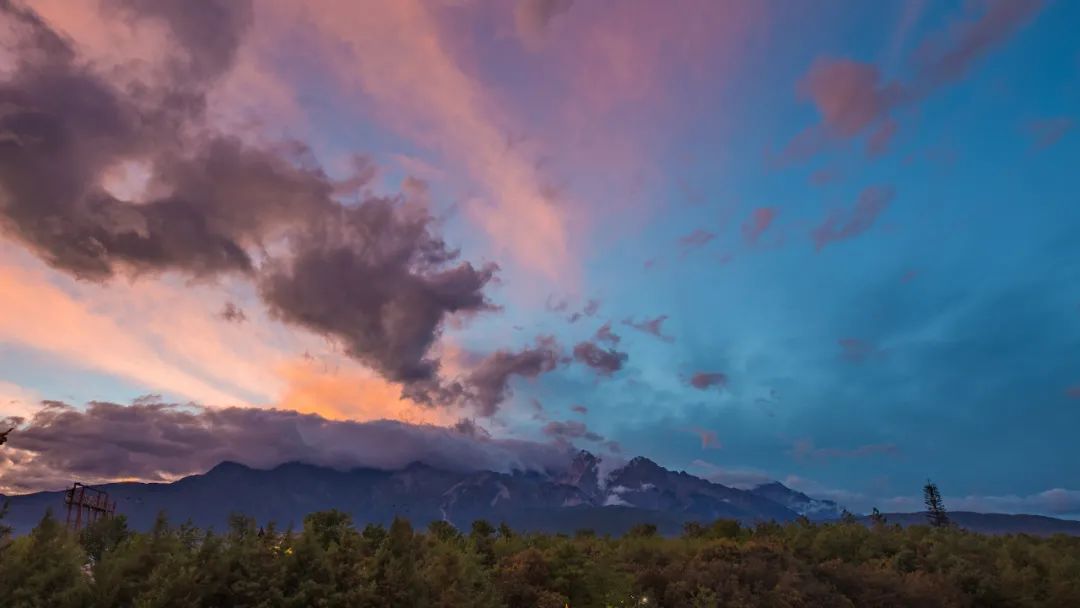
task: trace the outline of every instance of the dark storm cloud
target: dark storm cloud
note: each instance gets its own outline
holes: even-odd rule
[[[102,279],[111,275],[115,264],[128,263],[141,270],[167,265],[198,273],[250,269],[250,260],[240,246],[212,228],[208,219],[182,201],[163,201],[143,207],[116,200],[100,187],[101,176],[109,166],[129,155],[145,152],[162,130],[169,107],[155,113],[135,103],[78,64],[74,52],[33,15],[3,5],[0,16],[16,26],[19,62],[12,76],[0,84],[0,131],[7,135],[0,143],[0,218],[4,231],[20,239],[53,265],[83,278]]]
[[[349,355],[384,373],[391,380],[406,383],[433,379],[437,371],[437,363],[426,355],[448,313],[475,312],[491,308],[481,292],[497,270],[492,264],[478,269],[466,262],[447,266],[456,256],[431,230],[431,219],[424,208],[386,199],[369,199],[360,205],[341,209],[326,222],[292,238],[293,255],[288,261],[269,264],[260,280],[260,291],[272,314],[286,321],[341,340]]]
[[[456,392],[455,400],[474,407],[480,416],[492,416],[504,401],[512,395],[510,384],[512,377],[517,376],[531,379],[553,370],[563,361],[561,349],[552,337],[542,337],[537,339],[535,345],[518,351],[499,350],[481,361],[462,381],[455,383],[451,389]]]
[[[589,341],[584,341],[574,346],[573,355],[575,360],[587,366],[600,375],[609,376],[620,370],[628,359],[628,354],[611,349],[604,349]]]
[[[564,447],[525,441],[492,439],[471,421],[452,429],[393,421],[353,422],[328,420],[317,415],[281,410],[236,407],[219,409],[158,403],[150,399],[127,405],[93,402],[81,410],[54,401],[14,432],[0,455],[1,485],[18,490],[56,489],[69,484],[72,478],[96,481],[125,478],[155,480],[202,472],[227,459],[262,469],[293,461],[346,469],[356,467],[396,469],[415,461],[453,470],[554,470],[569,461]]]
[[[162,81],[121,87],[93,72],[68,44],[32,13],[0,2],[0,17],[15,33],[16,67],[9,78],[0,83],[0,230],[24,244],[52,266],[83,279],[104,282],[118,274],[177,272],[197,278],[234,273],[254,280],[272,315],[341,342],[349,355],[403,384],[433,382],[439,364],[427,354],[448,315],[492,309],[482,292],[497,270],[493,263],[479,268],[463,261],[442,241],[426,208],[423,184],[406,183],[408,196],[362,199],[344,205],[334,198],[345,189],[355,195],[374,175],[371,165],[358,156],[353,177],[339,182],[329,178],[302,141],[261,148],[212,132],[203,117],[207,88],[230,67],[252,16],[250,2],[209,2],[116,0],[107,5],[126,21],[157,20],[167,25],[178,48]],[[108,171],[134,160],[150,175],[150,200],[121,201],[101,184]],[[493,402],[482,387],[483,403]]]
[[[105,280],[121,269],[142,272],[178,270],[194,276],[254,270],[248,250],[279,228],[331,208],[330,186],[320,170],[299,168],[276,151],[252,148],[215,134],[191,135],[187,131],[199,127],[207,80],[229,65],[246,18],[219,18],[211,24],[175,26],[186,32],[176,36],[205,66],[172,81],[119,88],[90,70],[68,45],[32,14],[0,6],[1,18],[15,25],[18,65],[10,78],[0,84],[0,131],[11,135],[0,142],[0,221],[5,232],[24,242],[52,265],[84,279]],[[138,204],[118,199],[101,186],[106,172],[133,158],[146,163],[153,175],[153,186],[167,194]],[[155,11],[183,21],[192,3],[148,3]],[[240,2],[227,12],[244,11]]]
[[[231,65],[243,37],[253,20],[253,6],[251,0],[202,0],[198,2],[187,0],[106,0],[106,6],[117,10],[120,16],[133,20],[150,19],[157,20],[166,25],[179,43],[186,56],[173,58],[173,66],[181,77],[200,80],[216,78],[224,73]]]

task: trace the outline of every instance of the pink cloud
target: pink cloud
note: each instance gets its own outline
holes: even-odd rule
[[[551,22],[560,15],[569,11],[573,4],[573,0],[522,0],[517,3],[514,13],[514,18],[516,30],[524,45],[531,50],[537,50],[543,46],[547,36],[547,32]]]
[[[689,379],[689,384],[695,388],[701,390],[706,390],[713,387],[723,388],[727,383],[728,379],[726,374],[718,372],[697,372]]]
[[[1025,129],[1032,141],[1032,144],[1038,149],[1044,149],[1052,146],[1058,142],[1074,126],[1074,122],[1071,118],[1065,117],[1057,117],[1030,121],[1025,125]]]
[[[866,150],[868,156],[875,157],[884,154],[897,130],[898,126],[895,120],[888,118],[883,121],[880,124],[867,139]]]
[[[721,449],[722,445],[714,431],[698,427],[688,428],[687,431],[698,436],[701,443],[701,449]]]
[[[399,131],[440,156],[453,169],[458,169],[477,185],[476,193],[464,206],[465,215],[487,235],[496,254],[506,254],[526,270],[552,281],[573,280],[576,272],[571,251],[571,217],[576,205],[556,204],[546,178],[523,149],[507,150],[504,134],[517,126],[485,84],[454,55],[455,44],[430,5],[415,0],[373,4],[335,4],[332,10],[300,4],[280,2],[261,4],[256,26],[286,40],[303,34],[304,51],[318,58],[317,64],[346,97],[356,99],[373,108],[384,124]],[[308,25],[308,30],[295,28],[296,22]]]
[[[894,195],[892,188],[888,187],[868,187],[861,192],[855,205],[850,211],[837,211],[830,213],[823,223],[815,228],[811,233],[816,249],[820,251],[828,244],[856,237],[870,229],[881,213],[886,210]]]
[[[754,210],[751,215],[742,228],[744,239],[751,244],[756,244],[759,238],[770,226],[774,220],[777,213],[776,209],[772,207],[762,207]]]
[[[899,101],[901,92],[897,84],[887,85],[882,82],[880,72],[875,66],[846,59],[821,58],[816,60],[798,87],[802,95],[812,100],[822,118],[823,125],[830,134],[841,137],[853,137],[884,117],[890,108]]]
[[[938,36],[928,39],[915,53],[918,70],[915,87],[917,96],[925,93],[929,89],[958,80],[967,74],[971,67],[991,50],[1006,40],[1035,15],[1044,5],[1043,0],[988,0],[977,5],[986,8],[979,14],[969,13],[966,18],[955,21],[947,30]]]
[[[697,229],[692,232],[680,238],[679,243],[682,249],[684,255],[693,249],[701,247],[707,244],[716,237],[716,233],[701,229]]]
[[[917,278],[921,271],[915,269],[911,269],[906,271],[901,277],[901,282],[906,284],[911,282]]]
[[[882,155],[899,127],[890,114],[900,106],[916,103],[940,87],[954,82],[965,76],[976,62],[1007,39],[1035,15],[1043,5],[1042,0],[989,0],[977,4],[985,8],[979,13],[969,13],[942,32],[924,41],[911,59],[911,80],[907,82],[886,82],[876,65],[847,58],[817,58],[797,87],[798,93],[815,105],[821,118],[820,125],[806,129],[788,143],[778,160],[788,162],[808,158],[824,146],[828,138],[849,139],[870,132],[866,152],[871,156]],[[904,16],[889,56],[899,51],[897,40],[902,40],[921,11],[918,7]]]
[[[1080,384],[1069,387],[1066,389],[1065,393],[1067,397],[1074,399],[1080,399]]]
[[[837,341],[841,349],[841,357],[849,361],[856,363],[861,363],[879,352],[876,346],[866,341],[855,338],[842,338]]]
[[[603,324],[597,331],[594,336],[595,340],[613,345],[617,345],[621,341],[621,337],[613,332],[611,328],[611,323],[610,321]]]
[[[831,169],[819,169],[812,173],[809,179],[810,183],[815,186],[823,186],[834,182],[838,180],[840,176],[839,170]]]

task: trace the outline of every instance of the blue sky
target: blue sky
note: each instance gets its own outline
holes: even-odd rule
[[[444,375],[465,371],[492,351],[529,349],[538,336],[552,335],[569,358],[575,345],[589,341],[627,354],[622,367],[608,374],[569,360],[541,373],[509,377],[510,394],[491,417],[476,417],[492,434],[547,441],[546,423],[576,419],[623,450],[726,482],[771,477],[857,506],[909,507],[928,476],[964,506],[1080,514],[1080,448],[1073,438],[1080,421],[1080,209],[1076,197],[1080,140],[1074,125],[1080,105],[1080,5],[1068,2],[906,2],[761,3],[756,9],[721,3],[661,15],[647,4],[583,3],[526,23],[509,3],[418,4],[406,23],[392,10],[295,19],[291,9],[257,7],[255,25],[233,68],[210,92],[210,108],[261,113],[256,139],[302,138],[331,177],[344,178],[354,152],[380,166],[367,194],[398,193],[409,176],[420,180],[442,237],[467,260],[498,263],[500,271],[484,292],[501,309],[443,318],[431,352],[442,358]],[[346,419],[409,416],[440,425],[475,413],[427,414],[413,404],[378,403],[399,381],[342,349],[333,332],[312,332],[269,311],[256,286],[229,277],[195,281],[169,269],[93,282],[73,279],[12,227],[0,249],[10,288],[29,275],[59,290],[72,306],[129,332],[124,353],[158,353],[163,370],[180,369],[200,383],[107,361],[51,334],[45,314],[7,325],[0,334],[0,379],[14,415],[28,415],[36,399],[128,401],[146,392],[199,403],[220,392],[248,405],[298,408]],[[228,362],[243,358],[276,371],[305,352],[348,383],[355,373],[365,388],[325,408],[289,374],[246,371],[230,379]],[[249,335],[225,322],[176,324],[223,346],[203,357],[170,335],[159,307],[175,301],[178,318],[216,312],[227,298],[247,312]],[[89,27],[37,8],[96,63],[116,60],[95,45]],[[335,22],[372,32],[382,46],[367,48]],[[1068,507],[1048,507],[1041,494],[1056,489],[1072,497]],[[662,316],[662,338],[628,325]],[[698,373],[723,373],[725,381],[700,389],[691,380]],[[594,338],[604,322],[622,339],[615,345]],[[595,314],[567,321],[593,298],[600,303]],[[492,132],[505,137],[505,151],[495,155]],[[230,90],[229,78],[260,74]]]

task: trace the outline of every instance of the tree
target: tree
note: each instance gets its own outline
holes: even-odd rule
[[[428,533],[435,538],[442,542],[446,542],[460,538],[460,534],[456,528],[450,522],[442,520],[438,520],[430,523],[428,527]]]
[[[9,543],[8,538],[11,534],[13,528],[0,522],[0,550],[1,550]],[[5,498],[3,502],[0,506],[0,521],[2,522],[9,508],[9,503]]]
[[[481,558],[482,563],[488,567],[492,566],[495,561],[494,542],[493,535],[496,529],[484,519],[473,521],[470,534],[470,540],[474,549]]]
[[[930,524],[935,527],[948,527],[950,523],[941,495],[937,486],[932,481],[928,480],[923,490],[927,517]]]
[[[125,515],[118,515],[100,519],[84,528],[79,535],[79,540],[87,554],[95,563],[101,561],[105,553],[116,548],[129,536]]]
[[[870,516],[869,517],[871,522],[876,525],[883,525],[887,523],[887,518],[881,513],[877,507],[874,507]]]
[[[498,535],[500,539],[505,540],[509,540],[513,538],[513,531],[510,527],[506,522],[501,522],[498,528]]]
[[[702,538],[706,535],[707,531],[706,527],[699,522],[694,521],[690,521],[683,524],[683,538]]]
[[[656,525],[651,523],[641,523],[633,526],[627,531],[626,536],[633,537],[650,538],[656,536],[658,530]]]
[[[403,518],[395,517],[381,545],[375,555],[374,564],[375,583],[378,596],[385,601],[386,605],[404,608],[421,605],[421,583],[417,570],[419,550],[411,524]]]
[[[82,569],[87,557],[71,534],[54,518],[50,509],[30,534],[16,539],[0,553],[0,606],[36,608],[78,606],[84,606],[89,592],[87,580]]]

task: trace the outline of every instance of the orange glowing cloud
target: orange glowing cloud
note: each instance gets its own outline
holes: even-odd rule
[[[50,354],[72,364],[101,371],[208,403],[226,404],[241,401],[233,394],[194,374],[169,363],[151,342],[133,334],[128,327],[111,315],[93,310],[38,274],[4,261],[0,263],[0,341],[27,346]]]
[[[328,418],[359,421],[385,419],[442,425],[452,424],[460,414],[443,407],[426,407],[401,398],[401,386],[387,381],[347,357],[322,339],[271,321],[257,304],[245,309],[242,323],[223,318],[221,285],[172,284],[167,280],[114,281],[106,288],[72,280],[0,242],[0,341],[41,352],[74,367],[112,375],[160,392],[212,406],[259,404],[321,414]],[[36,410],[39,397],[33,390],[0,380],[0,416],[26,416]],[[437,348],[446,356],[445,374],[460,374],[464,364],[460,349],[448,340]],[[300,352],[315,353],[308,360],[297,356]]]
[[[401,386],[391,383],[364,369],[354,365],[334,366],[314,360],[295,360],[278,365],[277,372],[287,385],[276,407],[308,413],[315,413],[330,419],[360,421],[386,419],[446,426],[453,424],[456,418],[449,409],[423,406],[401,397]]]

